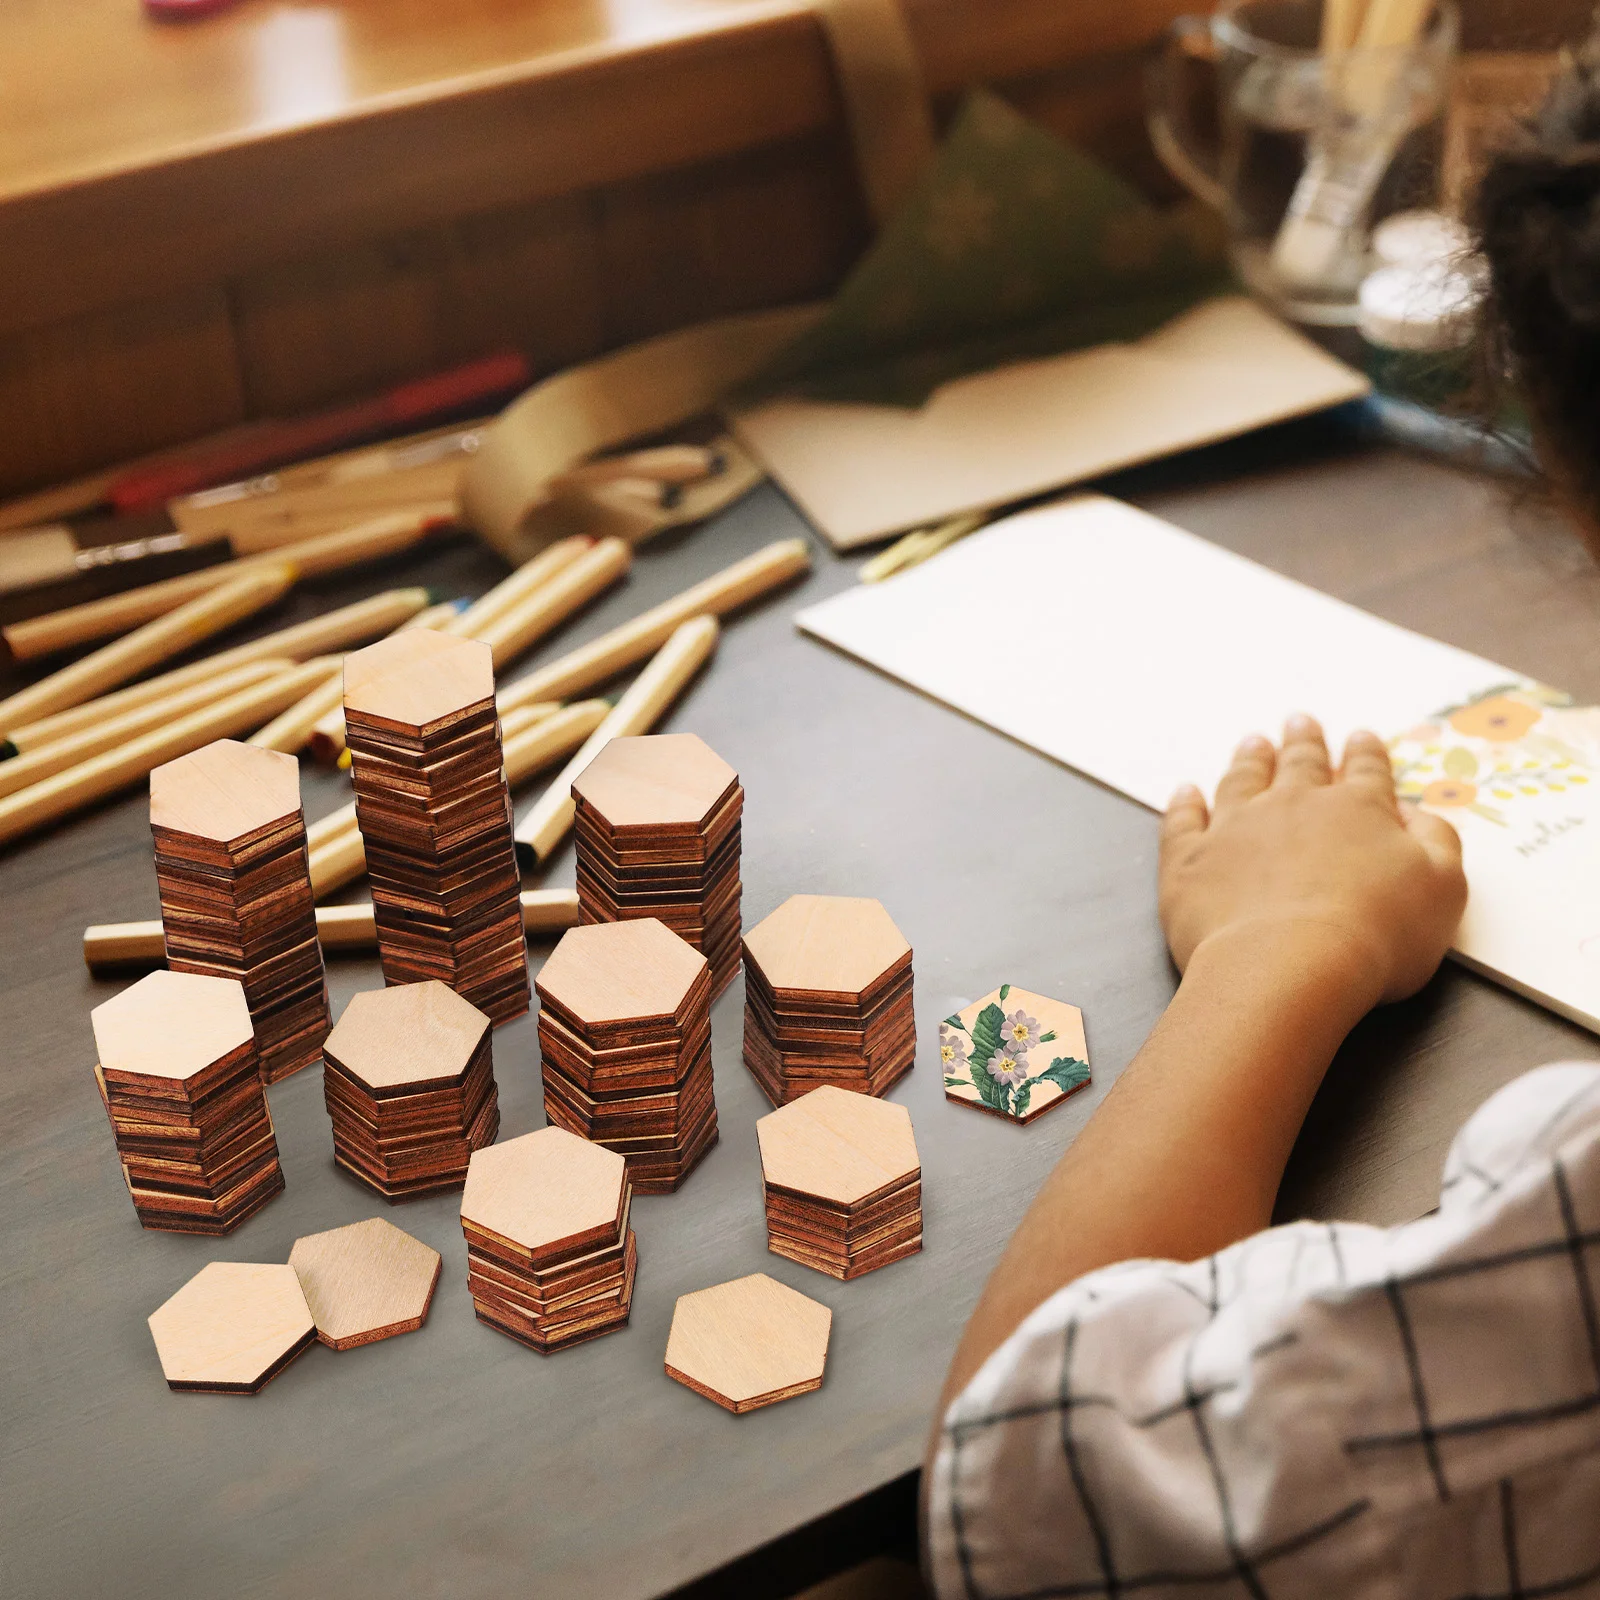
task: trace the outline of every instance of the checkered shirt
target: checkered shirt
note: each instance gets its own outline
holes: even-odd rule
[[[1458,1134],[1446,1164],[1439,1211],[1396,1229],[1305,1222],[1274,1229],[1190,1265],[1134,1261],[1090,1274],[1052,1296],[996,1351],[947,1413],[930,1491],[930,1563],[940,1600],[1043,1600],[1076,1596],[1366,1600],[1513,1600],[1600,1592],[1600,1068],[1561,1064],[1530,1073],[1489,1099]]]

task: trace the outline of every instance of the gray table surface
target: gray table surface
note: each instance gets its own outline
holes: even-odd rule
[[[8,1596],[651,1596],[707,1572],[913,1468],[946,1361],[983,1280],[1033,1191],[1139,1045],[1174,986],[1154,918],[1154,818],[1129,802],[797,635],[794,609],[852,583],[855,567],[820,550],[810,581],[727,628],[719,655],[667,724],[697,732],[739,769],[747,791],[743,872],[747,924],[796,891],[880,896],[914,945],[920,1060],[892,1097],[911,1108],[924,1167],[926,1248],[919,1257],[845,1285],[766,1252],[754,1120],[768,1108],[740,1062],[741,985],[713,1013],[721,1142],[678,1195],[637,1201],[640,1271],[629,1329],[546,1360],[474,1321],[454,1197],[391,1208],[334,1168],[319,1073],[309,1070],[270,1091],[288,1191],[227,1240],[143,1233],[129,1206],[93,1083],[89,1009],[119,987],[84,972],[78,942],[85,923],[157,914],[145,803],[135,794],[0,857],[0,944],[7,1022],[0,1119],[0,1592]],[[1600,578],[1552,520],[1479,480],[1392,453],[1334,451],[1304,427],[1120,480],[1118,492],[1196,532],[1390,618],[1600,698]],[[1461,972],[1448,969],[1423,997],[1364,1024],[1337,1062],[1294,1157],[1280,1211],[1387,1223],[1428,1209],[1451,1131],[1492,1088],[1545,1059],[1600,1056],[1587,1035]],[[171,1394],[163,1383],[144,1318],[208,1260],[283,1261],[297,1235],[385,1214],[445,1255],[434,1310],[422,1332],[340,1355],[316,1346],[255,1399]],[[662,1375],[663,1345],[678,1294],[763,1270],[835,1309],[827,1380],[820,1393],[736,1419]],[[1024,1131],[945,1103],[934,1057],[937,1019],[1005,980],[1083,1005],[1095,1075],[1092,1089]],[[771,539],[804,530],[780,495],[763,488],[710,528],[641,554],[634,576],[544,653],[593,634]],[[507,1138],[544,1123],[532,1018],[499,1030],[494,1052]],[[493,559],[464,544],[396,568],[453,592],[477,593],[498,575]],[[334,959],[328,969],[335,1008],[381,981],[375,960]],[[344,780],[307,770],[306,809],[313,818],[341,803]],[[299,611],[322,609],[374,586],[369,578],[297,597]],[[1070,596],[1055,596],[1064,636],[1070,636]],[[571,883],[570,850],[546,881]]]

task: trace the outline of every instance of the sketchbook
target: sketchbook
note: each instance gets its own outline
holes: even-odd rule
[[[1288,714],[1304,709],[1320,717],[1335,749],[1359,727],[1387,738],[1402,795],[1452,821],[1462,836],[1471,899],[1452,953],[1464,964],[1600,1034],[1600,708],[1582,706],[1513,670],[1378,619],[1114,500],[1086,495],[1006,518],[888,583],[856,588],[800,613],[800,629],[1156,810],[1187,780],[1213,790],[1240,738],[1253,730],[1276,734]],[[1038,596],[1070,597],[1070,605],[1040,606]]]

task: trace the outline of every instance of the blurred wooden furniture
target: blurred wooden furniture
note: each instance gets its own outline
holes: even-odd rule
[[[301,6],[258,0],[191,26],[154,25],[131,0],[67,0],[0,11],[0,57],[10,68],[0,102],[0,392],[0,494],[261,415],[292,412],[511,343],[542,371],[707,315],[827,293],[865,243],[867,229],[822,30],[800,0],[458,0],[444,8],[397,0]],[[973,81],[1003,81],[1021,103],[1119,164],[1151,176],[1140,120],[1140,50],[1180,11],[1184,0],[909,0],[910,23],[933,90],[947,99]]]
[[[866,242],[867,228],[823,31],[803,0],[336,0],[310,6],[258,0],[190,25],[152,23],[133,0],[25,0],[0,9],[0,416],[0,495],[257,417],[303,410],[513,343],[543,371],[702,317],[828,293]],[[941,112],[972,82],[995,84],[1019,106],[1139,181],[1161,184],[1141,121],[1143,52],[1192,0],[902,0],[927,80]],[[1571,36],[1585,26],[1586,0],[1464,0],[1469,44],[1524,48]]]

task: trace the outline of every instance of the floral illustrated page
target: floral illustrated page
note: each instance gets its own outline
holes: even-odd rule
[[[1600,707],[1573,705],[1569,697],[1541,686],[1519,681],[1491,685],[1460,703],[1443,706],[1389,742],[1400,796],[1452,822],[1461,837],[1471,896],[1456,940],[1456,953],[1465,963],[1600,1032]]]
[[[1391,624],[1117,501],[1080,495],[1005,518],[889,582],[857,586],[799,614],[800,629],[1158,811],[1183,781],[1213,790],[1240,738],[1254,730],[1276,735],[1288,714],[1304,710],[1320,717],[1336,751],[1351,731],[1370,728],[1389,740],[1404,795],[1450,820],[1461,834],[1472,897],[1456,943],[1462,962],[1599,1033],[1600,1021],[1600,709],[1574,706],[1508,667]],[[1011,619],[997,641],[993,618]]]

